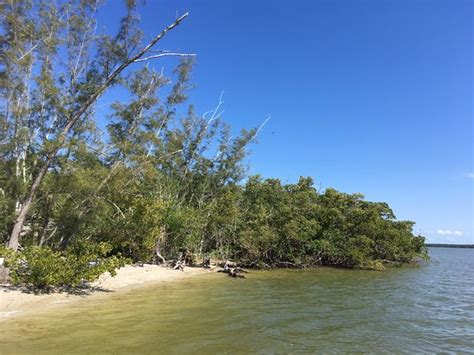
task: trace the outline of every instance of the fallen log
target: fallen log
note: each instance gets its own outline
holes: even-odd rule
[[[217,271],[220,272],[226,273],[231,277],[235,277],[244,278],[246,277],[242,274],[244,273],[248,273],[245,270],[227,261],[224,265],[223,269]]]
[[[204,257],[202,264],[202,267],[205,268],[211,268],[211,261],[210,257],[206,256],[208,257]]]
[[[173,270],[179,270],[184,271],[184,267],[186,266],[186,254],[180,253],[177,260],[175,262],[173,268]]]
[[[185,263],[181,261],[177,260],[179,261],[176,261],[175,266],[174,265],[173,270],[179,270],[184,271]]]
[[[231,268],[229,271],[229,276],[234,277],[245,278],[245,276],[241,273],[246,272],[242,269],[237,267],[238,268]]]

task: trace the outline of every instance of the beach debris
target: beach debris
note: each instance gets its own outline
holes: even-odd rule
[[[203,259],[202,266],[204,268],[211,268],[211,260],[209,256],[205,256]]]
[[[248,272],[227,260],[224,265],[223,269],[217,271],[220,272],[226,273],[231,277],[245,278],[245,275],[242,274]]]
[[[166,263],[166,261],[162,254],[161,253],[161,242],[165,235],[165,232],[163,228],[161,231],[161,235],[156,242],[155,247],[155,253],[154,260],[156,264],[160,263]]]
[[[184,267],[186,266],[186,254],[185,254],[182,252],[180,252],[178,256],[178,258],[175,262],[173,268],[173,270],[179,270],[184,271]]]

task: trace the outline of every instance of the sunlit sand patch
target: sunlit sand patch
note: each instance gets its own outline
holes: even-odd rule
[[[0,318],[7,318],[13,315],[14,314],[21,312],[21,310],[15,310],[13,311],[8,311],[0,312]]]

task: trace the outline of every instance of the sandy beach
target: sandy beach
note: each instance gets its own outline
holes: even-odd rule
[[[174,282],[188,278],[212,273],[216,269],[208,269],[187,267],[182,271],[174,270],[160,266],[146,264],[143,266],[136,266],[128,265],[116,271],[117,275],[113,277],[107,273],[102,275],[98,280],[91,284],[91,287],[78,294],[74,294],[63,292],[59,293],[41,294],[28,293],[23,290],[8,286],[0,286],[0,322],[9,319],[20,316],[31,315],[38,311],[44,311],[45,309],[63,307],[71,303],[89,300],[101,297],[106,297],[117,292],[126,292],[141,287],[156,283],[169,282]]]

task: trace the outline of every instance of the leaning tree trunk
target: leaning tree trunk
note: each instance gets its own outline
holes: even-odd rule
[[[26,218],[34,198],[45,175],[49,167],[51,161],[53,157],[50,155],[40,171],[33,184],[27,197],[23,203],[14,224],[10,237],[8,245],[9,249],[18,250],[19,244],[19,238]]]

